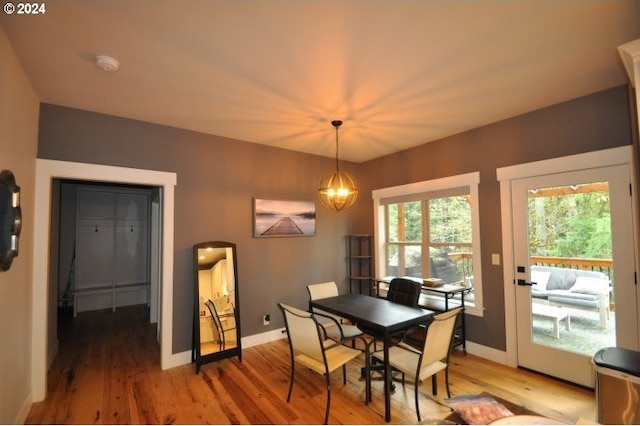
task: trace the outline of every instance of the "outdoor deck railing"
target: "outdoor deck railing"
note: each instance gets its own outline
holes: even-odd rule
[[[613,264],[612,259],[588,258],[573,258],[542,256],[531,256],[530,261],[532,265],[560,267],[564,268],[597,271],[604,273],[612,280]],[[448,253],[448,257],[457,264],[460,270],[465,271],[471,271],[472,254],[464,252],[457,252],[455,253]]]
[[[575,269],[597,271],[601,272],[607,275],[610,280],[613,280],[613,263],[612,259],[579,258],[569,258],[542,256],[531,256],[530,261],[532,265],[547,266],[559,267],[571,269]]]
[[[612,259],[580,258],[571,258],[544,256],[530,256],[530,265],[548,266],[573,269],[596,271],[604,273],[613,282],[613,263]],[[473,276],[472,257],[472,253],[464,252],[450,252],[448,255],[449,259],[455,263],[461,279],[467,280],[468,278]],[[471,302],[473,299],[473,292],[468,296]],[[614,296],[612,291],[611,298],[612,304]]]

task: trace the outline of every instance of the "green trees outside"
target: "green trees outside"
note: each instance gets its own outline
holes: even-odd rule
[[[398,273],[419,276],[424,272],[434,276],[434,271],[427,272],[426,268],[436,268],[439,263],[453,263],[464,278],[473,276],[471,257],[472,230],[470,201],[467,196],[461,195],[387,205],[388,234],[387,255],[388,274],[394,275]],[[530,256],[589,259],[612,259],[611,221],[609,195],[606,182],[573,187],[547,188],[530,191],[528,201],[529,242]],[[423,240],[428,241],[429,255],[425,257]],[[422,264],[430,260],[431,264],[427,266]]]
[[[472,231],[471,210],[467,195],[435,198],[419,201],[391,204],[387,206],[388,220],[389,244],[387,245],[388,273],[394,275],[400,271],[405,275],[420,276],[425,272],[434,277],[440,277],[436,274],[452,270],[447,275],[448,282],[455,282],[467,276],[472,276],[471,252],[472,248]],[[458,256],[453,259],[448,256],[452,253],[465,254],[466,257]],[[423,240],[428,241],[428,257],[425,257],[427,250],[423,250],[424,246]],[[429,266],[423,265],[424,262],[430,262]]]
[[[608,191],[598,191],[561,195],[537,196],[530,192],[529,203],[529,233],[530,255],[535,256],[548,256],[570,258],[589,258],[610,259],[612,255],[611,225],[609,195]],[[558,192],[563,192],[561,187]]]
[[[430,241],[436,243],[448,243],[471,242],[471,234],[470,207],[466,196],[456,196],[452,197],[436,198],[428,200]],[[416,201],[389,205],[389,228],[390,232],[389,239],[393,241],[398,241],[422,243],[423,222],[422,201]],[[402,216],[404,227],[400,231],[399,222],[399,212]]]
[[[612,255],[611,225],[609,195],[608,190],[571,193],[576,188],[549,188],[529,195],[529,225],[530,255],[535,256],[550,256],[554,257],[610,259]],[[463,243],[471,241],[470,207],[467,198],[463,196],[430,199],[428,203],[429,239],[431,243]],[[390,241],[414,242],[421,245],[423,228],[423,205],[421,201],[388,205]],[[544,195],[555,193],[559,195]]]
[[[429,200],[430,240],[433,243],[471,243],[472,238],[471,208],[466,196],[454,196],[450,197],[438,198]]]

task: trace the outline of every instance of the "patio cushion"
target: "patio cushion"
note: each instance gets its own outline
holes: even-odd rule
[[[599,302],[597,296],[576,293],[568,297],[561,295],[552,295],[548,296],[549,303],[556,304],[578,306],[590,308],[599,309]]]
[[[550,278],[551,272],[549,271],[544,271],[536,270],[532,268],[531,273],[531,281],[533,285],[533,290],[540,291],[544,291],[547,289],[547,285]]]
[[[580,293],[596,295],[609,291],[609,280],[605,280],[598,278],[584,276],[580,276],[576,278],[575,284],[571,287],[570,291],[574,293]]]
[[[604,280],[609,283],[608,277],[604,273],[596,271],[589,271],[565,268],[533,265],[531,268],[532,281],[535,281],[533,277],[540,272],[549,272],[550,274],[545,291],[556,290],[570,290],[574,285],[578,277],[586,277]],[[537,289],[533,290],[542,291]]]
[[[587,271],[574,269],[533,265],[531,269],[531,278],[534,283],[537,276],[544,271],[550,273],[546,288],[542,291],[539,286],[532,286],[531,291],[532,298],[546,299],[550,304],[569,307],[591,310],[598,312],[601,327],[606,328],[609,311],[609,303],[610,281],[606,274],[596,271]]]

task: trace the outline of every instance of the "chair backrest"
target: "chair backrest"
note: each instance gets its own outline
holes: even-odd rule
[[[335,282],[324,282],[326,283],[311,284],[307,285],[310,301],[331,297],[338,296],[339,294],[337,286]],[[334,326],[336,323],[326,317],[332,317],[338,322],[342,322],[342,318],[338,316],[325,311],[310,306],[310,311],[324,315],[325,317],[316,317],[316,320],[320,322],[324,326]]]
[[[235,309],[231,303],[230,304],[227,296],[222,296],[214,299],[213,304],[218,321],[222,329],[229,330],[235,328]],[[224,325],[220,315],[222,314],[226,320]]]
[[[228,306],[229,305],[226,296],[222,296],[213,299],[213,303],[217,312],[220,313],[224,313]]]
[[[453,338],[456,321],[463,308],[459,307],[434,316],[432,321],[428,326],[425,339],[423,345],[423,352],[421,362],[421,367],[428,364],[447,358],[450,352],[451,344]]]
[[[222,330],[222,325],[216,309],[215,305],[212,300],[208,299],[205,303],[205,304],[209,310],[212,319],[219,335],[222,335],[224,332],[223,328]]]
[[[390,283],[386,299],[390,301],[408,306],[414,307],[418,306],[418,302],[421,291],[421,285],[418,281],[402,278],[394,278]]]
[[[277,303],[283,313],[284,319],[292,354],[296,352],[304,354],[314,359],[323,364],[326,364],[324,358],[320,329],[316,321],[311,313],[296,308],[282,303]]]
[[[339,294],[337,286],[335,282],[324,282],[326,283],[311,284],[307,285],[307,289],[309,294],[310,300],[315,300],[322,299],[330,297],[338,296]]]

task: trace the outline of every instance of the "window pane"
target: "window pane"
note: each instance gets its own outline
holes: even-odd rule
[[[421,246],[417,245],[408,245],[404,247],[404,262],[405,268],[403,276],[422,277],[422,269],[421,250]]]
[[[445,247],[430,247],[430,256],[432,278],[433,277],[442,279],[445,283],[450,283],[464,281],[469,281],[469,278],[473,276],[473,259],[471,247],[450,245]]]
[[[528,200],[530,256],[546,256],[568,258],[589,258],[612,259],[611,224],[608,184],[604,182],[596,182],[584,186],[603,186],[603,191],[576,192],[580,187],[541,188],[530,192]]]
[[[387,258],[388,260],[386,268],[386,275],[393,276],[398,276],[398,244],[387,244]]]
[[[376,273],[382,276],[390,276],[439,277],[447,283],[463,282],[469,290],[465,295],[465,304],[471,314],[482,316],[482,271],[480,267],[480,259],[481,249],[478,241],[473,241],[479,215],[477,204],[474,200],[478,192],[479,172],[439,179],[435,181],[423,181],[408,189],[404,185],[373,191],[374,205],[385,212],[377,217],[385,220],[384,226],[383,245],[376,248],[376,253],[383,258],[378,264]]]
[[[431,277],[442,279],[446,283],[453,283],[461,280],[461,271],[458,267],[457,263],[449,257],[449,252],[456,249],[452,247],[438,247],[440,248],[430,247],[430,255]]]
[[[471,212],[471,208],[467,196],[457,196],[453,197],[438,198],[429,200],[429,221],[430,243],[469,243],[472,241],[471,232],[472,225]]]
[[[405,225],[404,230],[404,241],[422,242],[422,201],[416,201],[404,203],[404,221]]]
[[[398,204],[392,204],[387,206],[388,216],[388,226],[387,230],[388,234],[388,241],[398,241],[399,236],[398,227]],[[391,254],[388,256],[391,257]]]
[[[387,267],[387,275],[392,276],[403,276],[422,277],[421,245],[388,244],[389,261]]]
[[[426,200],[429,210],[429,229],[423,229],[424,222],[422,218],[423,201],[415,201],[387,205],[388,223],[387,265],[386,274],[392,276],[432,277],[441,279],[446,283],[464,282],[468,285],[473,285],[473,266],[471,236],[472,221],[471,210],[467,195],[434,198]],[[428,269],[423,264],[423,235],[426,231],[430,237]]]

